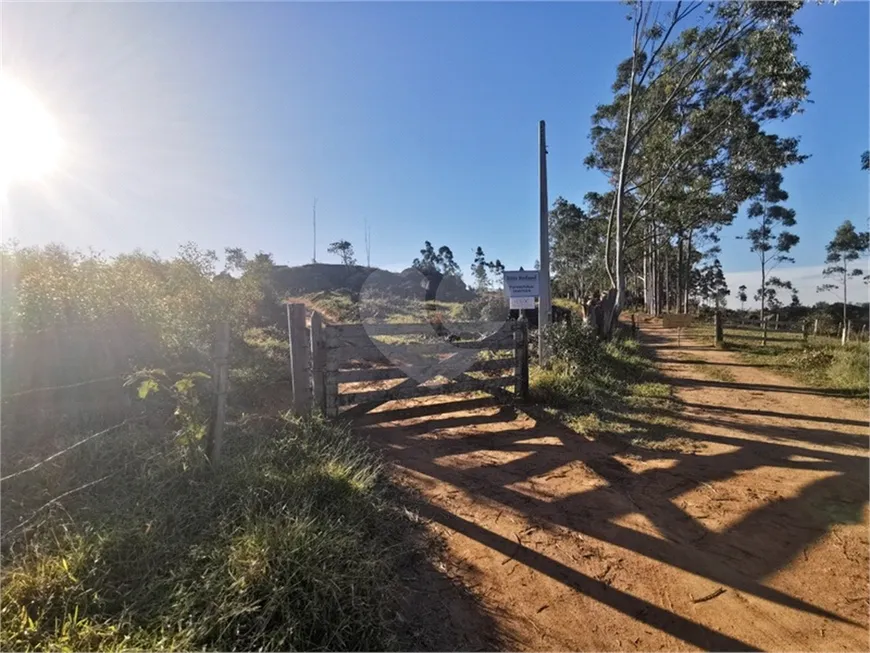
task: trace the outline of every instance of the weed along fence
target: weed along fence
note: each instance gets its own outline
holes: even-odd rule
[[[526,321],[511,321],[492,325],[458,324],[447,327],[430,323],[410,324],[324,324],[319,313],[313,312],[307,321],[303,304],[288,305],[294,405],[296,412],[306,412],[314,406],[330,416],[338,415],[342,407],[382,403],[394,400],[464,392],[481,391],[506,399],[526,399],[528,386],[528,329]]]

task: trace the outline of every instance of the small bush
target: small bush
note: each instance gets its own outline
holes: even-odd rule
[[[551,324],[548,328],[547,336],[550,343],[552,355],[555,360],[560,360],[569,366],[592,367],[599,364],[605,354],[604,346],[597,338],[593,330],[582,323],[570,325],[564,322]]]
[[[827,348],[804,348],[799,350],[795,350],[786,354],[785,363],[801,370],[816,372],[829,366],[834,359],[834,352]],[[769,350],[775,354],[778,353],[772,346]]]
[[[461,305],[457,316],[460,320],[465,321],[502,322],[507,320],[509,316],[509,307],[503,295],[499,293],[485,293]]]
[[[834,350],[827,372],[829,379],[839,388],[860,390],[866,393],[868,388],[868,368],[870,368],[870,360],[868,360],[868,351],[866,347],[860,346],[858,347],[839,347]]]
[[[643,356],[636,341],[625,337],[622,332],[617,332],[612,340],[607,342],[599,341],[592,330],[582,324],[555,323],[549,327],[552,356],[546,368],[531,368],[530,373],[530,391],[535,401],[561,408],[568,408],[580,406],[602,406],[619,404],[632,394],[633,388],[638,388],[655,375],[655,369],[651,362]],[[662,392],[649,387],[650,392]]]

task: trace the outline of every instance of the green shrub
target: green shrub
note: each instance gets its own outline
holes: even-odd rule
[[[784,352],[773,349],[769,352],[784,371],[795,375],[802,380],[818,386],[831,387],[837,389],[868,392],[868,369],[870,369],[870,358],[866,344],[851,344],[844,347],[838,344],[822,345],[811,344],[798,349],[789,349]],[[752,355],[758,355],[754,349]]]
[[[549,327],[549,336],[553,354],[546,368],[533,367],[530,371],[530,393],[536,401],[560,408],[575,408],[579,406],[599,407],[617,405],[633,394],[633,388],[638,388],[655,376],[655,369],[651,362],[643,356],[636,341],[626,337],[620,330],[610,342],[600,342],[592,330],[582,324],[555,323]],[[661,393],[661,388],[649,391]],[[642,396],[643,390],[639,390],[636,396]]]
[[[867,348],[863,346],[855,347],[839,347],[834,349],[832,358],[827,371],[828,376],[835,386],[840,388],[860,390],[866,393],[868,389],[868,369],[870,365]]]
[[[508,319],[509,313],[509,307],[504,297],[501,293],[484,293],[469,301],[462,304],[458,312],[457,318],[461,321],[470,321],[502,322]]]
[[[176,258],[166,260],[137,251],[108,259],[98,254],[85,254],[57,245],[25,248],[5,247],[0,252],[3,276],[2,303],[2,323],[4,328],[22,334],[59,327],[87,326],[119,320],[146,327],[156,334],[165,350],[172,355],[180,355],[192,347],[209,347],[213,339],[215,324],[227,319],[237,332],[250,321],[263,294],[257,275],[237,279],[217,273],[217,255],[212,251],[201,251],[192,243],[181,247]]]
[[[217,273],[217,255],[211,251],[203,251],[190,244],[182,247],[177,256],[168,260],[138,252],[107,258],[95,253],[84,254],[58,245],[25,248],[5,247],[0,250],[3,286],[0,298],[2,343],[4,446],[10,452],[19,446],[40,446],[59,427],[89,429],[129,417],[132,402],[120,383],[125,376],[141,368],[172,368],[178,371],[210,371],[216,325],[228,320],[235,344],[240,342],[244,329],[259,322],[264,294],[263,269],[251,265],[239,278]],[[234,357],[240,348],[232,347]]]
[[[560,322],[549,325],[547,334],[554,359],[564,361],[567,365],[577,367],[590,368],[599,364],[606,353],[605,345],[597,339],[594,330],[581,323],[568,324],[564,322]]]

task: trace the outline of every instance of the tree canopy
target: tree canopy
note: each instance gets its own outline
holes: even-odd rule
[[[347,266],[351,266],[356,265],[357,261],[354,257],[354,250],[352,244],[346,240],[340,240],[330,244],[327,250],[330,253],[339,256],[343,264]]]
[[[744,201],[778,192],[782,168],[804,161],[795,138],[783,138],[766,130],[768,125],[799,113],[808,96],[809,69],[795,57],[795,37],[801,33],[793,19],[802,2],[753,2],[746,0],[733,0],[716,3],[678,2],[671,5],[642,1],[632,2],[629,17],[631,29],[630,55],[617,66],[612,101],[596,108],[591,133],[592,151],[585,163],[605,173],[613,191],[594,198],[596,212],[607,220],[604,232],[603,267],[618,295],[611,318],[615,318],[624,303],[628,276],[643,277],[644,294],[659,293],[661,264],[651,262],[654,247],[676,252],[678,306],[683,306],[692,280],[693,238],[702,232],[713,232],[732,221]]]

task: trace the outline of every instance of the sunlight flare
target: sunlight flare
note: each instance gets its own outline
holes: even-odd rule
[[[32,181],[40,179],[52,171],[58,163],[62,145],[55,121],[35,95],[23,84],[6,73],[0,72],[0,189],[4,189],[14,181]]]

